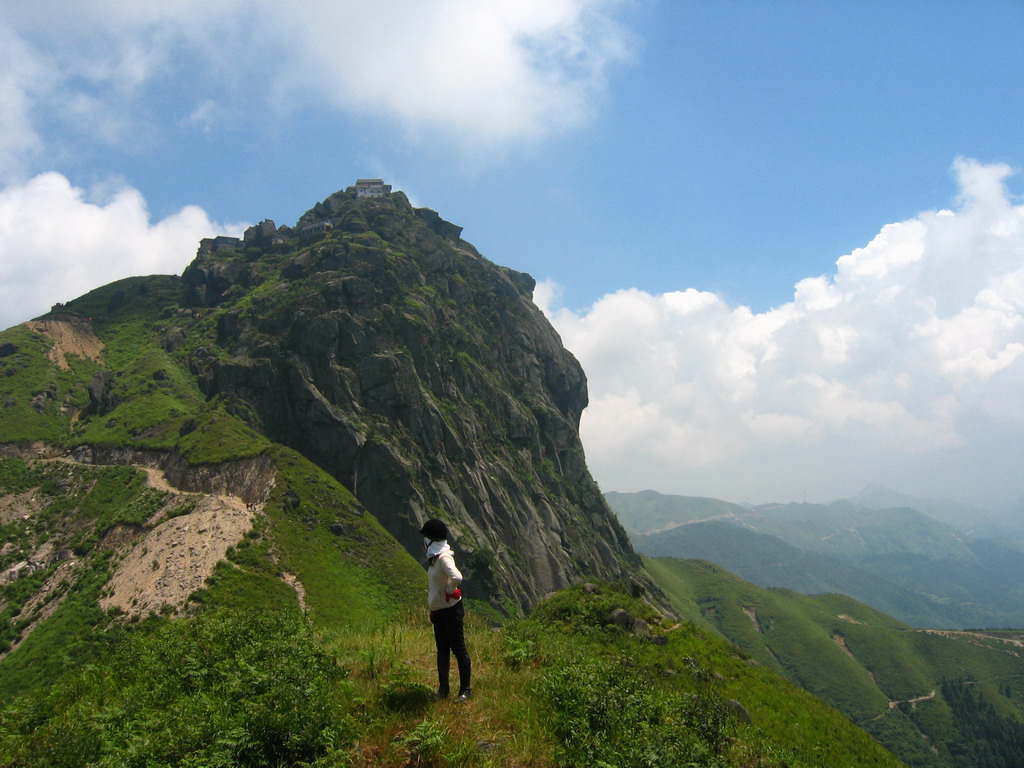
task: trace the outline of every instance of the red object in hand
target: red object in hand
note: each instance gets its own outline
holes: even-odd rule
[[[458,587],[451,593],[446,593],[446,603],[454,599],[461,599],[461,592]]]

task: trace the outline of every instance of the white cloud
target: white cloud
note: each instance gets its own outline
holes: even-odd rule
[[[602,88],[606,67],[629,57],[629,36],[613,21],[611,13],[618,2],[606,0],[499,0],[487,3],[446,0],[426,4],[412,0],[389,0],[372,4],[323,1],[308,3],[304,15],[290,14],[276,19],[295,41],[293,64],[279,70],[277,84],[284,92],[307,92],[343,108],[396,118],[413,131],[453,133],[463,139],[482,143],[536,137],[583,121]]]
[[[103,202],[94,202],[84,190],[72,186],[65,177],[54,172],[37,176],[24,185],[12,185],[0,192],[0,328],[6,328],[47,311],[54,302],[71,300],[98,286],[132,275],[179,274],[195,255],[199,240],[214,234],[239,234],[244,225],[221,225],[211,222],[204,211],[192,205],[155,223],[151,222],[144,199],[137,190],[122,185],[102,190]]]
[[[173,3],[140,3],[135,0],[100,0],[83,4],[41,0],[31,3],[3,2],[4,18],[0,23],[0,92],[5,108],[0,124],[0,180],[11,177],[48,136],[70,131],[110,145],[139,132],[160,107],[157,86],[173,74],[187,76],[196,101],[170,122],[209,129],[212,103],[231,113],[233,100],[258,101],[265,115],[271,108],[322,106],[392,122],[424,140],[450,139],[464,149],[479,149],[556,132],[584,121],[602,92],[607,68],[630,58],[631,37],[613,18],[624,0],[442,0],[426,3],[416,0],[310,0],[299,5],[268,0],[179,0]]]
[[[49,74],[19,37],[0,24],[0,104],[4,105],[0,112],[0,183],[23,174],[29,162],[40,150],[42,143],[33,126],[32,109],[35,93],[46,84]]]
[[[910,220],[885,226],[869,244],[837,259],[835,274],[801,280],[790,303],[759,314],[694,289],[657,295],[629,289],[606,296],[583,313],[561,308],[558,286],[540,285],[535,298],[587,371],[592,398],[581,425],[591,468],[607,490],[655,490],[760,502],[799,499],[805,491],[820,500],[851,494],[873,481],[925,495],[957,495],[993,501],[1024,493],[1024,486],[1014,465],[1024,442],[1024,266],[1024,205],[1014,205],[1003,183],[1011,169],[962,159],[954,167],[962,190],[955,211],[927,211]]]
[[[188,118],[188,123],[198,127],[206,133],[210,133],[222,118],[223,109],[216,102],[211,99],[205,99],[195,108]]]

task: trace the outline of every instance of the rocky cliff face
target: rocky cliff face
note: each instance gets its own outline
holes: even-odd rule
[[[489,599],[510,612],[530,606],[550,591],[587,577],[641,579],[635,554],[586,468],[577,426],[587,399],[585,374],[532,301],[533,278],[492,264],[460,237],[461,229],[427,209],[414,209],[400,192],[380,199],[357,199],[350,189],[319,203],[292,228],[247,239],[245,247],[201,253],[183,275],[184,307],[165,332],[164,345],[185,359],[208,397],[220,396],[269,438],[295,448],[343,482],[413,554],[422,554],[417,528],[429,516],[448,520],[467,575],[469,595]]]

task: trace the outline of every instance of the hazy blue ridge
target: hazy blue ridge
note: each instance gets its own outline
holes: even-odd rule
[[[974,538],[911,508],[872,510],[844,501],[827,505],[793,504],[746,508],[722,502],[646,492],[638,494],[608,494],[608,501],[627,529],[638,552],[655,557],[701,558],[712,561],[763,587],[779,587],[810,594],[830,592],[845,593],[917,627],[1024,627],[1024,585],[1024,554],[1013,540]]]

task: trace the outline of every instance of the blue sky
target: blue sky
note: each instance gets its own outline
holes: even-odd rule
[[[589,374],[592,405],[582,423],[591,469],[605,490],[656,490],[755,502],[834,499],[875,481],[909,493],[1005,503],[1024,495],[1015,467],[1023,419],[1013,389],[1024,376],[1024,304],[1015,281],[1024,261],[1020,198],[1024,5],[1019,2],[713,2],[598,0],[381,0],[377,2],[228,0],[157,3],[0,2],[0,326],[8,327],[119,276],[183,270],[201,237],[267,218],[291,224],[312,204],[363,176],[380,176],[453,222],[492,261],[531,273],[542,283],[536,297]]]

